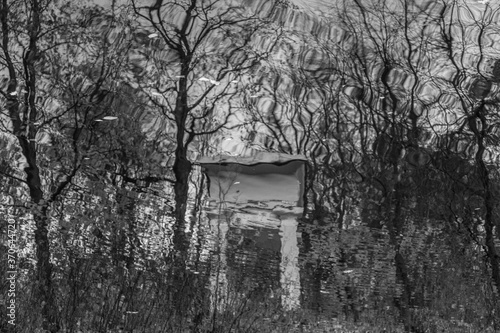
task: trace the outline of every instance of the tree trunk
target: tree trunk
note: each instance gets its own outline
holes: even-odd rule
[[[185,230],[186,223],[185,219],[188,196],[189,184],[189,178],[192,168],[192,163],[187,160],[184,147],[177,148],[176,155],[176,159],[173,167],[173,171],[176,178],[176,182],[174,186],[175,200],[175,216],[174,235],[173,239],[174,249],[179,255],[183,256],[188,249],[189,243]]]
[[[174,187],[175,203],[175,219],[173,243],[174,245],[175,255],[185,258],[189,247],[189,242],[185,232],[186,223],[185,218],[189,187],[189,179],[192,168],[192,164],[187,157],[188,147],[193,138],[191,135],[185,141],[186,122],[188,114],[190,110],[188,106],[188,90],[186,77],[188,76],[191,56],[181,51],[179,55],[183,61],[179,83],[179,88],[174,112],[177,131],[176,136],[176,140],[175,161],[173,166],[173,170],[176,180]]]
[[[55,295],[52,283],[52,265],[50,262],[50,247],[47,228],[48,222],[47,212],[48,210],[46,205],[40,210],[42,211],[34,213],[34,218],[36,226],[35,235],[37,266],[36,270],[37,278],[37,290],[40,300],[41,298],[42,314],[42,328],[52,333],[58,332],[60,327],[59,323],[58,310],[55,301]]]
[[[411,296],[413,288],[409,276],[408,270],[405,259],[401,253],[400,246],[401,240],[400,238],[403,231],[403,224],[404,218],[402,210],[403,207],[402,196],[403,185],[398,181],[394,186],[394,196],[391,204],[394,206],[393,217],[390,221],[388,226],[391,242],[395,252],[394,263],[396,270],[396,277],[402,288],[401,296],[394,299],[394,302],[399,311],[401,320],[407,332],[414,332],[414,324],[419,325],[419,323],[413,323],[410,309],[412,305]]]
[[[54,290],[52,284],[52,266],[50,262],[50,245],[48,235],[48,203],[43,201],[43,193],[41,187],[40,173],[36,163],[37,158],[34,142],[29,142],[25,136],[18,136],[18,140],[21,146],[28,165],[24,170],[27,176],[27,182],[33,207],[33,216],[35,223],[35,242],[37,262],[36,271],[37,295],[41,301],[42,311],[42,328],[50,332],[59,332],[59,325],[58,314],[54,296]]]
[[[486,117],[483,115],[484,107],[482,104],[475,112],[477,119],[471,119],[470,123],[475,124],[475,120],[478,119],[482,125],[480,130],[475,126],[470,126],[471,129],[476,137],[478,150],[475,156],[475,159],[479,169],[480,180],[483,186],[483,196],[485,207],[484,225],[485,231],[485,236],[486,254],[488,258],[491,271],[491,277],[496,290],[496,296],[500,295],[500,256],[497,252],[494,237],[495,228],[499,228],[500,226],[496,224],[494,216],[494,208],[496,205],[495,198],[492,192],[489,176],[489,171],[484,159],[484,154],[486,150],[485,141],[486,134],[485,129],[487,125]]]

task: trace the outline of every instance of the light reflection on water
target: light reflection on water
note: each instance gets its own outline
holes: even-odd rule
[[[350,106],[363,101],[363,108],[388,118],[396,116],[385,110],[397,99],[396,110],[401,111],[396,117],[403,125],[411,111],[417,115],[420,126],[431,130],[420,134],[418,144],[420,151],[413,148],[402,154],[410,161],[402,166],[403,174],[395,175],[389,171],[378,178],[387,177],[388,188],[403,179],[405,186],[416,188],[412,181],[426,172],[436,178],[436,169],[459,173],[462,164],[478,151],[473,142],[467,136],[447,137],[449,132],[458,130],[466,124],[470,105],[484,98],[493,98],[499,92],[494,71],[497,54],[493,24],[483,32],[473,22],[484,15],[486,22],[495,15],[484,5],[465,1],[459,9],[450,9],[444,12],[446,23],[455,14],[454,22],[460,21],[468,27],[462,31],[457,23],[451,26],[453,58],[437,44],[431,44],[441,39],[439,23],[427,23],[425,30],[429,40],[419,40],[422,26],[430,16],[437,20],[441,9],[438,3],[426,6],[426,11],[417,13],[410,30],[411,48],[404,41],[405,36],[396,33],[381,37],[390,39],[388,52],[394,61],[387,75],[385,65],[377,55],[377,45],[366,43],[366,63],[352,63],[352,76],[340,90],[350,98]],[[441,226],[447,222],[431,218],[420,220],[415,210],[422,206],[421,199],[408,203],[408,214],[400,217],[405,220],[401,235],[391,236],[386,219],[392,219],[393,210],[384,212],[384,204],[376,203],[360,217],[361,194],[348,193],[343,195],[357,197],[344,213],[344,228],[337,228],[322,221],[321,212],[310,212],[310,216],[320,215],[315,219],[298,219],[297,250],[297,264],[301,306],[356,319],[368,318],[370,313],[383,310],[395,318],[404,306],[420,311],[429,308],[436,309],[448,302],[455,304],[455,308],[474,297],[474,288],[464,288],[462,298],[450,297],[451,290],[435,291],[446,271],[457,271],[472,264],[469,260],[450,259],[453,255],[446,238],[447,231]],[[315,83],[333,80],[331,85],[321,85],[314,93],[306,92],[301,80],[295,85],[292,76],[283,75],[279,78],[283,102],[274,107],[274,95],[266,96],[266,85],[274,80],[261,80],[264,93],[252,104],[263,113],[270,108],[280,116],[270,120],[281,124],[285,138],[291,133],[298,139],[308,131],[309,121],[284,123],[282,115],[295,110],[286,103],[290,100],[300,101],[309,112],[301,120],[313,119],[323,110],[319,107],[324,100],[325,94],[317,92],[338,87],[344,78],[330,72],[329,65],[346,58],[336,58],[338,46],[327,42],[334,30],[337,37],[334,42],[359,41],[363,26],[353,26],[360,31],[343,31],[331,25],[326,27],[303,15],[284,10],[275,18],[288,26],[300,30],[311,32],[336,52],[315,51],[313,47],[290,46],[287,50],[290,59],[300,64]],[[269,244],[286,236],[282,229],[277,237],[274,229],[265,228],[267,224],[276,226],[278,221],[266,210],[267,200],[252,198],[254,207],[233,206],[228,231],[228,247],[234,251],[232,264],[255,273],[252,277],[257,278],[265,270],[256,264],[256,260],[268,260],[261,253],[268,251],[269,266],[277,265],[279,256],[291,251],[283,245],[272,250],[262,244],[261,233],[267,234]],[[349,142],[354,135],[346,137],[347,142],[327,141],[330,146],[320,157],[326,161],[339,150],[350,144],[360,151],[364,151],[358,142]],[[440,162],[439,150],[444,148],[462,157],[455,162]],[[325,4],[318,1],[305,10],[304,2],[294,1],[300,11],[309,15]],[[315,189],[326,192],[325,196],[336,196],[319,175]],[[346,132],[356,131],[356,121],[364,121],[354,114],[348,118]],[[234,202],[243,197],[227,186],[227,194]],[[462,278],[453,276],[457,284],[466,284],[477,277]],[[235,179],[242,188],[258,184],[257,188],[267,182],[246,183]],[[375,219],[382,219],[378,228],[366,227]],[[492,162],[499,157],[491,151],[485,158]],[[283,145],[293,153],[304,147]],[[481,75],[494,84],[490,87],[480,80]],[[391,91],[379,83],[384,77]],[[377,30],[383,22],[373,23],[373,32]],[[417,153],[426,158],[410,160]],[[453,317],[458,314],[447,310],[445,315]],[[335,107],[345,107],[340,103],[333,98]],[[396,8],[402,3],[395,1],[390,3]],[[363,175],[361,183],[366,182],[367,175]],[[340,203],[348,198],[336,198]],[[331,173],[342,172],[333,168]],[[396,199],[384,198],[387,202]],[[274,274],[274,283],[279,279]],[[458,61],[458,67],[451,60]]]
[[[313,88],[284,74],[279,79],[283,101],[290,102],[277,105],[272,95],[256,95],[255,108],[261,111],[272,110],[288,122],[282,132],[292,143],[287,146],[291,153],[305,152],[312,161],[324,167],[309,176],[314,184],[305,189],[301,173],[293,168],[281,173],[273,169],[262,173],[246,171],[241,167],[208,169],[209,185],[200,176],[192,182],[199,185],[191,194],[193,198],[207,189],[211,197],[188,201],[188,220],[184,232],[191,237],[191,258],[212,265],[210,287],[214,295],[218,292],[221,300],[229,289],[247,284],[271,297],[280,295],[283,308],[310,307],[322,312],[359,319],[373,311],[383,309],[389,313],[401,302],[412,308],[432,308],[447,317],[466,316],[462,308],[470,303],[468,318],[485,315],[474,282],[486,287],[478,263],[483,263],[481,246],[468,244],[473,241],[481,245],[483,234],[481,185],[468,180],[477,177],[472,163],[478,149],[475,141],[462,132],[451,138],[444,134],[465,127],[471,112],[465,107],[497,95],[499,88],[498,37],[495,24],[500,16],[486,5],[466,2],[457,10],[458,19],[469,26],[463,30],[456,24],[451,30],[457,42],[453,45],[459,69],[447,56],[425,45],[408,56],[408,49],[396,44],[404,39],[399,35],[387,36],[390,55],[396,59],[389,70],[385,84],[391,88],[390,93],[372,82],[379,82],[387,69],[375,53],[376,45],[366,45],[367,63],[356,63],[351,56],[329,59],[337,55],[338,43],[354,43],[361,31],[345,31],[307,16],[316,14],[331,1],[293,1],[299,9],[277,12],[276,18],[287,26],[313,34],[322,48],[315,49],[310,45],[289,43],[284,58],[307,72],[306,83],[314,82]],[[357,127],[366,126],[374,119],[361,119],[361,113],[353,114],[360,102],[365,102],[360,109],[385,121],[392,116],[405,126],[411,109],[419,118],[419,126],[430,130],[419,137],[419,151],[413,147],[395,157],[424,156],[407,159],[395,167],[381,156],[365,162],[377,152],[362,143]],[[157,260],[168,253],[173,232],[171,210],[155,202],[143,209],[131,201],[128,214],[144,223],[135,230],[144,248],[157,250],[154,255],[148,252],[147,260]],[[485,152],[484,160],[499,165],[500,154],[493,144]],[[440,195],[450,200],[472,188],[475,194],[457,202],[440,201]],[[286,112],[295,111],[293,101],[300,101],[298,110],[308,114],[301,117],[282,117]],[[94,220],[106,227],[108,217],[117,211],[107,210]],[[386,113],[391,99],[398,99],[398,115]],[[483,16],[492,25],[482,32],[475,21]],[[312,152],[314,141],[321,140],[324,150],[315,156]],[[94,221],[85,221],[84,236],[90,239]],[[454,234],[460,227],[466,236],[477,228],[477,240]],[[303,191],[308,191],[308,216],[303,216]],[[343,65],[348,77],[342,77],[330,67]],[[389,230],[390,222],[403,220],[400,230]],[[468,209],[459,220],[457,211],[464,206]],[[391,198],[399,182],[404,189]],[[121,229],[109,225],[108,236]],[[450,211],[437,209],[431,205],[451,207]],[[215,295],[211,306],[221,306]],[[273,80],[262,79],[262,86],[269,85]],[[394,150],[381,144],[383,153]],[[457,182],[447,182],[440,172]],[[409,69],[410,63],[418,69],[417,74]],[[439,37],[431,27],[427,33]],[[368,194],[370,186],[380,189]],[[263,70],[261,74],[273,75],[272,71]],[[97,210],[97,204],[89,207],[89,211]],[[111,194],[107,201],[118,200]],[[0,202],[7,203],[7,198],[2,196]],[[395,258],[405,257],[403,264]],[[409,280],[403,281],[403,270]],[[357,179],[358,186],[348,179]],[[287,66],[277,66],[279,72]],[[444,149],[444,159],[438,149]],[[354,61],[346,65],[341,61]],[[228,143],[228,150],[235,148]]]
[[[241,164],[246,160],[249,165],[232,163],[228,164],[220,164],[217,159],[203,159],[205,172],[207,177],[209,194],[204,209],[207,213],[210,237],[207,246],[212,249],[212,261],[217,263],[219,280],[224,275],[222,289],[227,291],[265,294],[269,297],[280,297],[282,305],[288,309],[298,308],[300,301],[300,279],[298,263],[297,220],[302,214],[303,208],[296,206],[301,203],[303,168],[300,161],[291,161],[279,166],[270,163],[274,159],[283,157],[275,154],[261,153],[259,160],[268,162],[255,165],[256,160],[249,157],[239,159]],[[211,280],[217,280],[214,275]],[[222,161],[226,157],[219,157]],[[244,286],[250,288],[245,291]]]

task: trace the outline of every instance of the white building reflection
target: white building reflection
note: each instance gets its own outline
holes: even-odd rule
[[[228,297],[233,291],[231,286],[240,283],[248,277],[248,281],[264,281],[264,291],[281,296],[282,306],[286,309],[294,309],[300,305],[300,275],[298,263],[299,252],[297,238],[297,220],[303,212],[304,178],[306,157],[300,155],[289,155],[274,153],[259,152],[250,157],[239,158],[228,156],[205,157],[197,161],[203,168],[209,182],[209,201],[207,209],[215,254],[214,269],[211,275],[212,306],[220,309],[228,305]]]

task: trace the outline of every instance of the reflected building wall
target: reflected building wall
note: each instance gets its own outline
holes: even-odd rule
[[[213,252],[212,262],[216,262],[211,277],[213,307],[223,308],[231,304],[231,295],[242,295],[250,291],[250,295],[265,295],[269,297],[281,297],[280,302],[285,309],[294,309],[300,306],[300,275],[298,264],[297,220],[302,214],[303,183],[305,168],[305,157],[263,153],[258,155],[258,159],[249,157],[238,160],[241,164],[230,158],[223,162],[226,156],[200,160],[208,179],[210,195],[206,209],[208,213]]]

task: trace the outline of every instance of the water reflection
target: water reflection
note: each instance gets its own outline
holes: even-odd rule
[[[128,331],[223,331],[218,315],[242,315],[236,311],[249,300],[274,300],[280,310],[311,309],[328,317],[347,318],[354,322],[391,321],[412,332],[443,331],[443,325],[456,321],[477,331],[498,323],[500,278],[499,247],[500,131],[499,106],[498,8],[486,1],[356,1],[350,4],[314,1],[314,6],[300,0],[273,3],[259,0],[244,3],[260,9],[255,25],[227,25],[219,16],[226,3],[188,2],[156,2],[153,8],[144,7],[145,18],[155,10],[158,14],[151,22],[125,20],[121,34],[109,34],[102,43],[121,44],[132,33],[126,48],[100,50],[100,39],[89,38],[88,61],[67,70],[51,69],[39,76],[42,87],[58,86],[50,109],[24,124],[44,136],[24,138],[24,125],[1,141],[8,152],[2,156],[2,203],[10,206],[6,215],[22,222],[20,230],[27,248],[36,234],[39,258],[27,249],[19,252],[26,287],[36,264],[46,283],[64,301],[59,310],[53,303],[50,311],[60,312],[71,332],[80,330],[76,322],[84,321],[94,331],[108,331],[126,323]],[[39,106],[15,97],[26,89],[19,86],[0,97],[11,113],[33,117]],[[102,57],[102,72],[114,63],[124,63],[119,75],[109,80],[86,67],[99,68]],[[198,156],[212,156],[214,152],[234,155],[199,158],[204,174],[192,166]],[[31,201],[25,187],[39,166],[38,184],[31,183]],[[1,118],[4,131],[10,132],[10,117]],[[23,149],[6,142],[17,135]],[[156,19],[166,23],[165,29],[154,29]],[[67,76],[71,83],[66,87],[56,80]],[[221,33],[201,33],[209,25]],[[21,294],[23,305],[36,303]],[[243,40],[257,26],[263,29]],[[103,18],[100,26],[113,31]],[[62,62],[55,48],[54,63]],[[11,65],[11,74],[24,66]],[[103,117],[113,117],[115,121],[98,121]],[[260,26],[260,18],[273,19]],[[242,8],[234,7],[230,19]],[[198,49],[189,56],[190,45]]]
[[[299,307],[300,287],[300,280],[298,263],[297,220],[302,214],[302,201],[305,170],[304,156],[290,156],[282,154],[261,153],[256,156],[244,158],[233,158],[226,156],[220,156],[216,158],[204,158],[200,160],[209,180],[210,196],[207,208],[212,232],[218,234],[214,239],[217,254],[216,259],[221,265],[217,271],[218,289],[212,289],[214,293],[222,289],[226,294],[228,286],[252,285],[251,292],[263,293],[273,297],[280,297],[283,308],[292,309]]]

